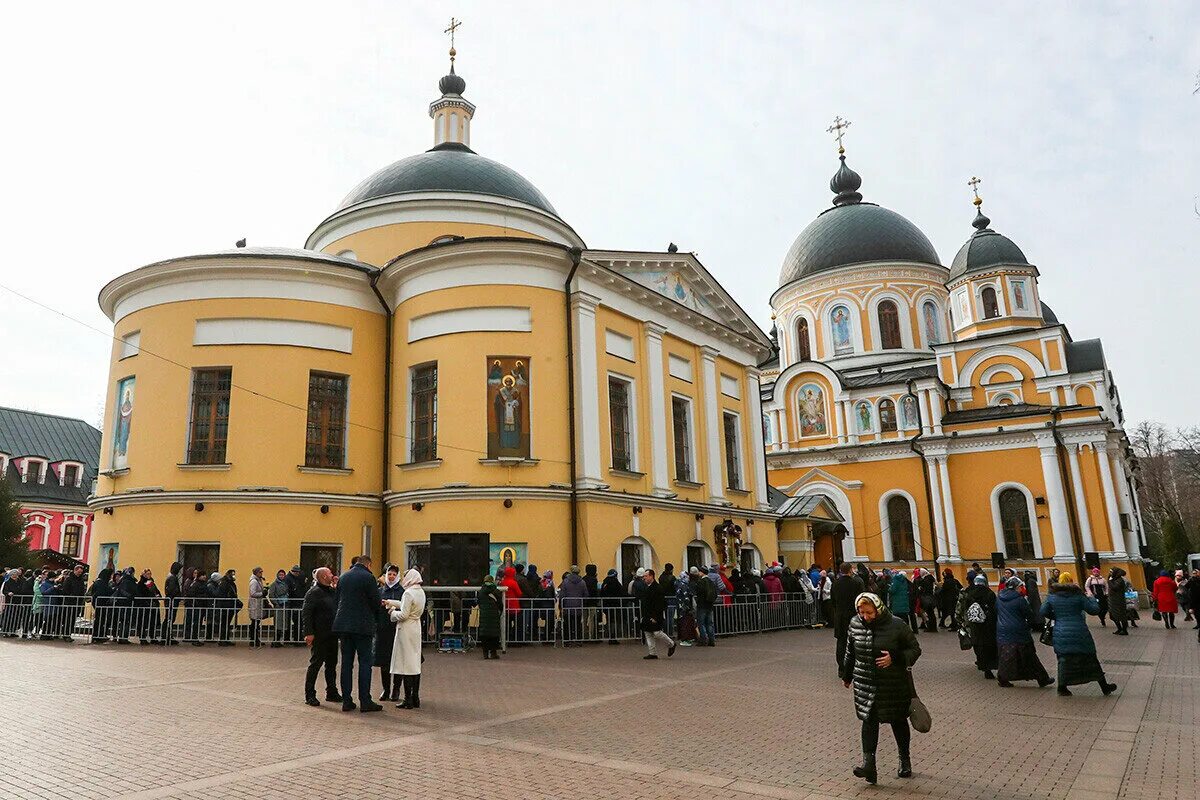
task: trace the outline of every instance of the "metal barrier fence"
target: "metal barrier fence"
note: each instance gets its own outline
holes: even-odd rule
[[[256,646],[304,646],[301,600],[275,606],[266,601],[253,614],[240,600],[200,598],[118,600],[80,596],[11,596],[0,610],[0,637],[47,640],[85,637],[94,643],[128,643],[135,638],[142,644],[216,644],[227,647],[240,642]],[[521,599],[518,608],[501,611],[499,631],[501,649],[514,645],[578,646],[587,643],[634,641],[642,639],[640,603],[636,598],[606,598],[579,600]],[[708,615],[691,605],[681,610],[673,597],[669,598],[664,628],[669,636],[703,637],[702,624],[709,617],[716,636],[731,636],[824,625],[819,604],[799,594],[722,597]],[[423,641],[446,650],[468,650],[479,643],[478,587],[426,587],[426,610],[421,620]]]

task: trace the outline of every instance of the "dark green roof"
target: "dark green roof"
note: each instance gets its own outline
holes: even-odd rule
[[[398,161],[372,175],[350,192],[338,207],[338,211],[365,201],[393,195],[418,192],[461,192],[497,196],[522,202],[557,216],[557,212],[541,192],[526,179],[509,167],[479,155],[463,144],[445,143],[425,152]]]
[[[1029,262],[1020,248],[1008,238],[989,228],[990,220],[979,211],[973,224],[976,230],[953,258],[947,283],[971,272],[986,270],[1002,266],[1029,266]]]
[[[75,461],[85,465],[80,488],[59,486],[57,480],[48,474],[45,484],[23,484],[16,469],[10,462],[7,478],[16,498],[22,501],[40,501],[84,505],[91,488],[92,481],[97,475],[101,442],[101,432],[82,420],[9,408],[0,407],[0,451],[13,457],[36,456],[52,463],[62,461]]]

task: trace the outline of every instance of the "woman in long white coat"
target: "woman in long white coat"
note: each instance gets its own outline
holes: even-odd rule
[[[422,577],[416,569],[410,569],[401,580],[404,591],[400,601],[388,601],[391,607],[390,619],[397,624],[393,643],[391,669],[392,674],[400,676],[404,689],[404,701],[395,707],[403,709],[415,709],[420,707],[419,693],[421,673],[421,617],[425,608],[426,599],[422,586]]]

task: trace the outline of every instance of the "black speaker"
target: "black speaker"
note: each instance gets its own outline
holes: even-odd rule
[[[1001,552],[994,552],[991,554],[992,566],[993,568],[1001,570],[1005,568],[1005,555]]]
[[[478,585],[489,570],[489,535],[485,533],[436,533],[430,535],[430,544],[427,582],[433,586],[451,586]]]
[[[1085,567],[1089,570],[1096,568],[1100,568],[1100,558],[1098,552],[1089,552],[1084,552],[1084,559]]]

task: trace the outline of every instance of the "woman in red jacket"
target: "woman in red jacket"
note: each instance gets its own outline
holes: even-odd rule
[[[1154,608],[1160,613],[1166,629],[1175,629],[1175,616],[1178,611],[1178,601],[1176,596],[1177,586],[1174,581],[1164,569],[1153,583],[1151,592],[1155,603]]]

